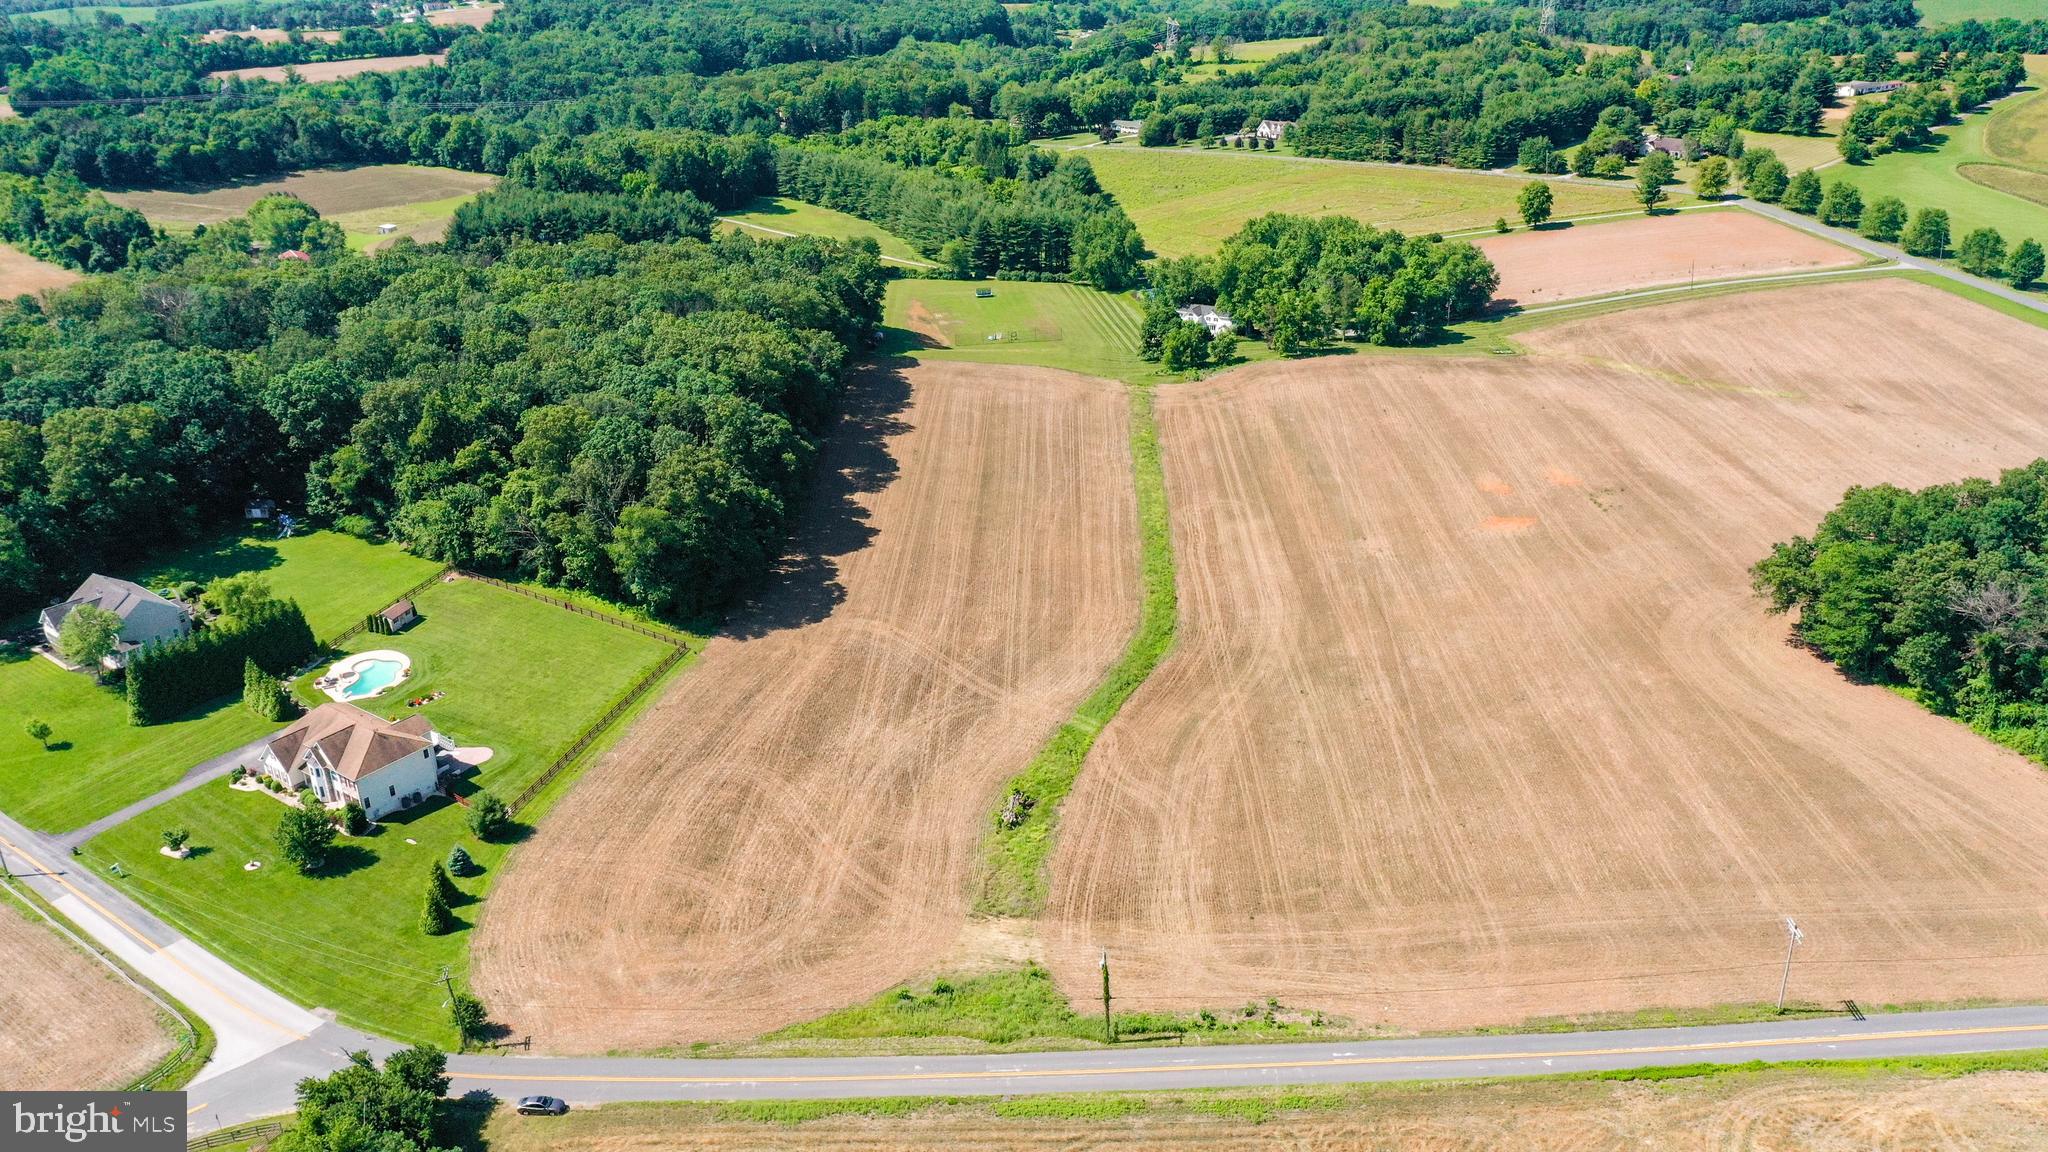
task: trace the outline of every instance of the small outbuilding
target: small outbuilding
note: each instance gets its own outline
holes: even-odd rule
[[[1125,119],[1113,119],[1109,124],[1116,137],[1133,137],[1141,134],[1143,126],[1142,121]]]
[[[399,633],[417,622],[418,616],[413,602],[409,599],[401,599],[378,614],[374,619],[375,623],[372,629],[375,633],[387,635]]]

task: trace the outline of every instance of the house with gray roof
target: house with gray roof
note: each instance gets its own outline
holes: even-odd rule
[[[109,668],[120,668],[130,652],[158,641],[185,636],[191,629],[191,616],[183,607],[133,582],[94,573],[65,601],[42,610],[41,631],[54,651],[65,618],[80,605],[90,605],[113,613],[123,621],[115,649],[104,661]]]

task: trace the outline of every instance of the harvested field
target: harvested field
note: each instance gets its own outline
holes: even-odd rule
[[[143,213],[151,222],[176,231],[189,231],[198,224],[212,225],[241,215],[262,196],[280,192],[297,196],[343,228],[354,247],[397,236],[409,236],[423,243],[440,238],[455,210],[476,193],[496,185],[497,177],[445,168],[395,164],[306,171],[264,181],[208,187],[103,193],[109,200]],[[388,236],[377,231],[386,222],[400,226]]]
[[[856,388],[784,577],[705,649],[698,664],[586,775],[515,854],[479,926],[471,977],[495,1017],[550,1051],[600,1051],[749,1036],[863,1000],[942,961],[966,927],[968,871],[997,790],[1094,686],[1137,624],[1138,543],[1125,396],[1119,385],[1045,369],[932,363],[903,372],[876,370]]]
[[[492,1152],[635,1152],[686,1146],[694,1150],[803,1149],[818,1152],[972,1148],[986,1152],[1074,1149],[1341,1152],[1377,1150],[1504,1152],[1715,1152],[1734,1148],[1810,1152],[1924,1152],[1929,1149],[2015,1150],[2048,1147],[2048,1075],[2025,1072],[1986,1073],[1950,1079],[1880,1073],[1852,1076],[1776,1070],[1666,1083],[1533,1082],[1375,1086],[1347,1091],[1171,1093],[936,1103],[907,1112],[883,1100],[872,1109],[808,1120],[793,1107],[789,1119],[745,1106],[609,1105],[540,1125],[500,1110],[485,1131]]]
[[[8,959],[8,979],[0,982],[0,1086],[10,1091],[118,1089],[145,1074],[174,1047],[155,1005],[10,897],[0,897],[0,955]]]
[[[0,244],[0,299],[9,299],[22,294],[38,294],[47,290],[66,287],[83,279],[82,275],[74,270],[40,260],[8,245]]]
[[[338,43],[343,35],[340,30],[264,28],[243,28],[234,30],[222,29],[212,29],[202,36],[201,41],[209,43],[219,43],[231,38],[246,38],[265,44],[287,43],[295,33],[301,40],[331,43]]]
[[[1266,998],[1396,1027],[1453,1028],[1649,1006],[1768,1001],[1776,994],[1787,914],[1806,928],[1790,995],[1882,1003],[2036,995],[2047,972],[2048,772],[1885,690],[1854,685],[1798,647],[1749,591],[1746,570],[1776,540],[1807,532],[1851,484],[1926,485],[2032,461],[2048,441],[2048,394],[2014,387],[2048,357],[2048,332],[1919,284],[1887,281],[1797,287],[1638,309],[1536,331],[1526,358],[1347,358],[1259,365],[1161,394],[1158,413],[1182,588],[1178,646],[1102,735],[1064,810],[1046,926],[1048,966],[1077,1002],[1094,993],[1097,946],[1119,957],[1118,992],[1126,1009],[1224,1008]]]
[[[482,27],[490,23],[502,8],[502,3],[493,3],[484,6],[446,9],[426,13],[425,18],[428,24],[443,26],[459,26]]]
[[[1857,265],[1865,260],[1856,252],[1743,210],[1693,212],[1473,238],[1473,242],[1495,263],[1502,277],[1495,304],[1526,306],[1689,282]]]
[[[295,70],[302,79],[310,83],[343,79],[359,74],[393,72],[414,68],[443,65],[446,59],[445,53],[318,62],[293,65],[252,67],[211,72],[206,75],[210,79],[236,78],[246,80],[284,81],[288,70]]]

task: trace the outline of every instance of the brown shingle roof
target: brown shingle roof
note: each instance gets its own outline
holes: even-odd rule
[[[354,782],[428,746],[430,726],[424,716],[417,714],[395,724],[348,703],[332,702],[317,707],[271,740],[268,747],[281,763],[291,765],[301,760],[308,748],[317,748],[336,773]]]
[[[406,619],[414,615],[414,605],[409,599],[401,599],[386,609],[381,614],[382,618],[393,623]]]

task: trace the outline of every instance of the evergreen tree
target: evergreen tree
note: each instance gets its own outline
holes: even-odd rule
[[[445,934],[454,928],[454,919],[447,900],[438,888],[430,883],[425,895],[420,924],[421,931],[426,935],[437,936]]]

